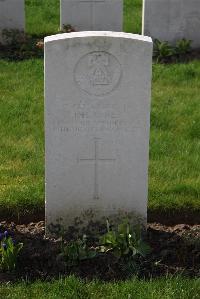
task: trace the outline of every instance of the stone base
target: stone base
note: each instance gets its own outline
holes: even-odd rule
[[[134,212],[127,212],[119,209],[116,213],[112,213],[91,209],[83,212],[79,215],[73,218],[70,214],[69,217],[63,218],[61,217],[56,219],[56,221],[52,222],[47,217],[46,222],[46,236],[51,236],[58,237],[64,235],[67,240],[78,239],[76,238],[81,238],[84,234],[93,239],[100,235],[105,234],[107,227],[107,222],[108,220],[110,227],[117,228],[118,225],[124,223],[122,222],[127,221],[132,227],[140,225],[142,230],[146,230],[147,221],[147,217],[138,214]]]

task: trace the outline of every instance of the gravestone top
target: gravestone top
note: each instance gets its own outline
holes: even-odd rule
[[[152,40],[148,37],[126,33],[99,31],[101,32],[78,32],[67,34],[61,34],[45,38],[45,147],[46,173],[46,232],[50,234],[63,227],[69,234],[73,233],[80,236],[84,233],[92,233],[105,225],[107,217],[112,223],[119,224],[123,218],[127,218],[133,223],[146,224],[147,214],[148,168],[150,113],[151,74],[152,58]]]
[[[130,39],[139,41],[143,41],[147,42],[152,43],[152,41],[151,37],[146,36],[137,34],[127,33],[122,32],[104,31],[81,31],[79,32],[65,33],[48,36],[44,38],[45,43],[50,42],[61,40],[72,39],[78,37],[82,38],[87,37],[108,37],[117,38],[117,37],[126,39]]]

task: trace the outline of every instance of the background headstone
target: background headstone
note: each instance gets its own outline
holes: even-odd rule
[[[200,46],[200,1],[198,0],[143,0],[143,34],[150,36],[154,39],[158,39],[161,41],[167,41],[173,44],[178,40],[185,38],[185,39],[192,40],[192,47],[196,48]]]
[[[61,18],[61,28],[63,28],[63,25],[67,25],[70,24],[77,31],[103,30],[112,31],[122,31],[123,23],[123,0],[61,0],[61,10],[60,14]]]
[[[46,161],[46,224],[47,232],[56,231],[61,225],[71,231],[82,234],[84,230],[88,233],[106,222],[106,217],[117,223],[126,216],[134,222],[146,223],[147,211],[149,139],[151,78],[152,50],[152,42],[150,38],[132,34],[108,32],[78,32],[80,33],[62,34],[45,38],[45,103]]]
[[[7,30],[17,30],[23,32],[25,29],[25,13],[24,0],[0,0],[0,42],[4,42],[5,38],[2,35],[2,31],[6,29]]]

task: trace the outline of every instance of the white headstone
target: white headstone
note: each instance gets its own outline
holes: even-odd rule
[[[0,42],[4,42],[4,38],[2,36],[2,31],[6,29],[7,30],[15,30],[22,31],[22,33],[25,29],[25,13],[24,0],[0,0]]]
[[[61,10],[60,14],[61,18],[61,28],[63,28],[63,25],[67,25],[70,24],[76,31],[99,30],[122,31],[123,23],[123,0],[61,0]]]
[[[150,36],[154,39],[158,39],[161,41],[167,41],[173,44],[177,41],[184,38],[192,41],[192,47],[196,48],[200,46],[200,0],[143,0],[143,34]]]
[[[55,231],[61,226],[78,233],[91,231],[93,226],[106,223],[106,218],[118,222],[126,216],[133,221],[145,224],[147,215],[148,171],[150,112],[152,49],[151,38],[132,34],[108,32],[78,32],[80,33],[61,34],[45,38],[45,114],[46,150],[46,223],[47,233]]]

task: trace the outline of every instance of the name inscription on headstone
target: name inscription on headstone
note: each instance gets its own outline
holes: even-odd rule
[[[58,131],[65,133],[70,132],[76,133],[81,132],[90,132],[113,131],[132,131],[140,127],[140,123],[136,124],[133,119],[133,121],[127,120],[125,115],[128,108],[126,104],[122,105],[121,109],[115,105],[101,105],[98,103],[91,105],[87,103],[80,103],[71,107],[66,104],[63,109],[65,111],[66,119],[61,121],[62,120],[55,120],[54,123],[53,130]],[[124,119],[122,118],[124,113]]]

